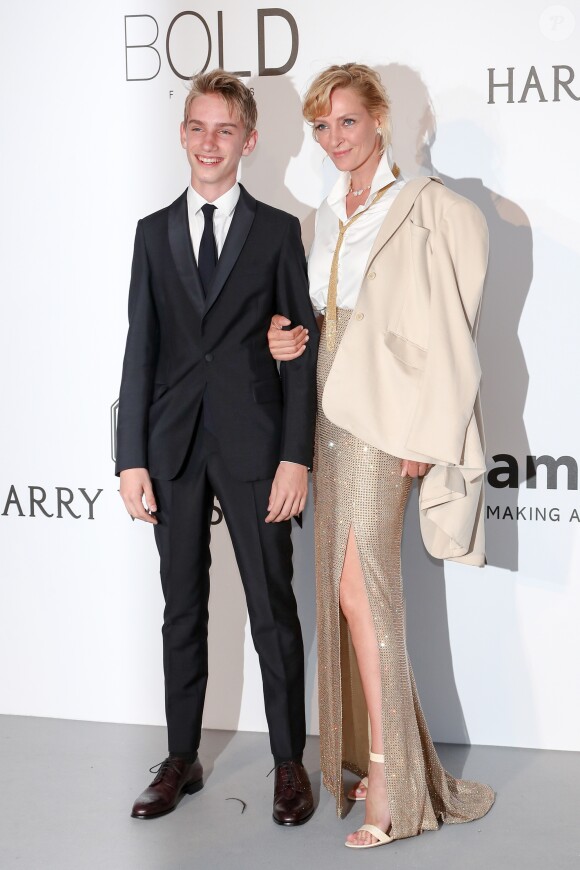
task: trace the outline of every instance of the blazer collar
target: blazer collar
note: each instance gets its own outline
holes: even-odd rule
[[[372,262],[379,252],[386,244],[408,215],[421,191],[431,182],[442,183],[440,179],[434,176],[425,176],[412,179],[406,184],[398,194],[390,208],[384,221],[380,228],[368,258],[365,270],[365,276]]]
[[[178,273],[184,287],[200,318],[203,316],[205,301],[203,287],[199,275],[192,246],[189,226],[186,190],[169,208],[168,217],[168,227],[169,243]]]
[[[210,308],[214,305],[239,257],[247,238],[254,220],[256,209],[256,201],[240,184],[240,195],[224,245],[217,263],[216,270],[205,300],[203,317],[206,316]]]

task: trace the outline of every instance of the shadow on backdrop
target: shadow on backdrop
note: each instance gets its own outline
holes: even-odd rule
[[[433,166],[431,150],[435,142],[437,129],[434,109],[426,86],[416,71],[398,64],[377,68],[392,100],[394,157],[406,177],[426,174],[439,176],[448,187],[476,204],[484,214],[489,228],[490,252],[478,333],[478,348],[483,373],[481,391],[488,459],[499,453],[510,453],[520,461],[530,453],[523,415],[528,388],[529,377],[522,347],[518,335],[518,328],[533,276],[532,235],[529,220],[520,206],[484,186],[478,177],[453,177]],[[486,524],[488,564],[514,571],[518,570],[518,530],[516,522]],[[489,166],[493,160],[495,145],[474,123],[466,121],[448,125],[447,133],[461,143],[465,166]],[[487,494],[495,504],[501,498],[502,509],[508,506],[516,517],[519,489],[491,489],[488,485]]]
[[[436,136],[436,118],[429,92],[418,73],[407,66],[390,64],[377,69],[391,99],[394,158],[407,178],[427,174],[441,177],[446,186],[474,202],[486,216],[490,237],[490,254],[479,327],[478,346],[482,367],[482,399],[487,445],[490,454],[509,452],[519,458],[528,455],[529,449],[523,414],[529,379],[522,348],[518,336],[518,326],[532,279],[532,236],[529,221],[521,208],[483,185],[482,179],[474,177],[454,177],[434,169],[431,152]],[[403,544],[403,572],[405,579],[410,656],[434,740],[469,744],[469,735],[455,681],[449,633],[444,567],[442,563],[431,558],[420,543],[416,488],[408,504]],[[492,524],[486,524],[488,563],[514,572],[518,566],[518,535],[516,522]],[[489,151],[490,144],[475,126],[463,124],[455,131],[469,160]],[[511,574],[501,606],[512,610],[514,628],[518,625]],[[519,684],[517,702],[533,715],[533,701],[529,689]],[[502,489],[502,500],[516,515],[519,489]],[[519,673],[525,673],[525,664],[522,660]],[[512,636],[509,655],[514,656]],[[492,492],[495,502],[498,490]]]
[[[302,236],[306,253],[310,250],[314,232],[315,209],[298,199],[288,188],[285,183],[286,172],[291,160],[299,155],[304,141],[304,131],[302,120],[301,97],[288,76],[264,76],[251,78],[247,85],[253,90],[258,109],[258,143],[254,152],[242,161],[242,182],[254,197],[298,217],[302,227]]]

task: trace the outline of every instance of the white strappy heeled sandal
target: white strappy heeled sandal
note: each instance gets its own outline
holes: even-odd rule
[[[359,801],[366,800],[366,794],[361,796],[356,795],[356,789],[353,787],[347,794],[347,799],[351,801]],[[362,777],[359,782],[359,786],[361,785],[368,789],[368,777]]]
[[[370,833],[376,840],[376,842],[365,844],[360,844],[345,842],[345,846],[350,848],[363,849],[381,846],[392,842],[394,838],[376,826],[371,824],[365,824],[358,828],[356,834],[360,831]],[[385,763],[384,755],[370,752],[370,761],[383,764]],[[362,780],[360,781],[368,787],[368,778],[367,781]],[[357,800],[363,800],[362,796],[361,798],[354,798]]]

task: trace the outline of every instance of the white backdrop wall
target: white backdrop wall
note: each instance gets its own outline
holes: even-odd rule
[[[408,509],[403,548],[410,650],[426,712],[436,740],[580,750],[580,582],[580,504],[577,475],[579,418],[577,395],[580,250],[576,145],[580,107],[580,2],[552,5],[536,0],[396,4],[363,0],[348,8],[331,0],[287,0],[277,14],[249,0],[196,1],[190,9],[176,1],[140,0],[125,4],[33,0],[6,10],[0,41],[2,129],[0,269],[3,299],[0,337],[4,364],[0,489],[2,604],[0,613],[1,713],[152,724],[163,723],[161,648],[162,601],[152,529],[130,522],[120,502],[111,457],[111,431],[126,329],[126,296],[136,219],[171,202],[187,186],[189,170],[177,137],[186,85],[180,77],[222,63],[253,86],[260,111],[260,147],[243,165],[242,179],[253,194],[300,216],[307,245],[311,243],[314,210],[333,182],[334,171],[300,120],[300,96],[314,73],[331,62],[362,61],[378,68],[391,94],[395,157],[406,175],[435,173],[482,208],[490,225],[491,255],[480,333],[489,469],[488,567],[483,571],[428,559],[419,541],[415,498]],[[223,523],[214,527],[210,639],[210,677],[205,722],[208,727],[265,730],[260,677],[232,551]],[[306,646],[309,731],[317,732],[315,632],[311,506],[303,530],[294,531],[296,586]],[[534,476],[528,457],[547,456]],[[287,66],[285,75],[265,72]]]

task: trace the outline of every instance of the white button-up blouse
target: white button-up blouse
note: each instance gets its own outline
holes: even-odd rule
[[[347,229],[339,256],[338,273],[337,307],[351,309],[355,307],[368,258],[379,229],[396,197],[406,182],[400,174],[397,181],[389,166],[386,155],[382,156],[377,168],[368,197],[363,200],[351,217],[364,210],[366,203],[371,202],[378,190],[395,181],[391,188],[355,222]],[[316,231],[308,262],[310,293],[313,306],[320,313],[326,312],[327,294],[332,261],[339,233],[339,219],[346,223],[346,198],[350,185],[350,173],[342,172],[326,200],[321,204],[316,216]]]

